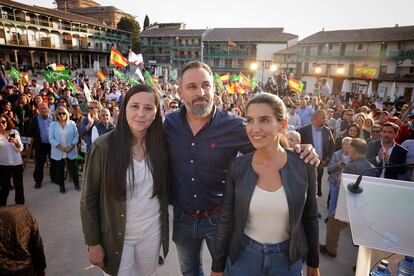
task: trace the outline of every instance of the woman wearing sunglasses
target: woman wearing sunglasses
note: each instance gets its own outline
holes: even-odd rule
[[[24,204],[25,200],[24,198],[23,181],[23,170],[22,166],[23,162],[20,153],[23,149],[23,145],[20,139],[20,136],[13,123],[10,119],[3,115],[0,115],[0,191],[0,206],[6,206],[11,184],[11,178],[13,178],[13,183],[15,190],[15,204]]]
[[[65,107],[59,106],[56,110],[55,117],[56,115],[56,121],[52,122],[49,127],[49,141],[51,145],[51,158],[55,165],[56,170],[55,175],[58,184],[60,188],[60,193],[65,193],[66,191],[64,183],[64,173],[65,163],[67,163],[70,175],[73,180],[76,190],[80,191],[78,171],[77,160],[76,161],[78,154],[77,147],[79,140],[79,134],[75,123],[69,119],[69,113]]]

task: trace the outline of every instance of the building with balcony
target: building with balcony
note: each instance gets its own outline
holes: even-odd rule
[[[194,60],[201,60],[202,50],[202,37],[206,30],[204,29],[185,29],[185,25],[182,23],[168,23],[166,24],[156,24],[147,28],[141,33],[142,45],[142,52],[145,64],[149,65],[152,72],[159,76],[169,76],[171,70],[177,70],[186,62]]]
[[[102,6],[98,3],[92,0],[56,0],[57,8],[59,10],[78,14],[98,20],[103,23],[112,28],[116,28],[118,23],[122,17],[133,17],[129,14],[128,14],[113,6]]]
[[[273,55],[275,52],[293,45],[297,42],[298,36],[289,33],[285,33],[283,28],[216,28],[210,30],[204,35],[203,42],[204,46],[203,51],[204,62],[210,65],[214,72],[224,73],[228,72],[233,73],[237,73],[241,72],[247,75],[255,75],[259,82],[265,82],[268,78],[273,76],[274,72],[271,71],[271,65],[273,62]],[[257,71],[252,71],[250,67],[252,63],[257,63]]]
[[[372,80],[373,91],[383,98],[388,96],[394,81],[397,87],[397,96],[403,96],[408,101],[414,101],[414,26],[394,26],[396,27],[352,30],[322,31],[305,38],[298,42],[297,61],[297,72],[304,82],[306,91],[312,91],[314,85],[319,78],[326,78],[333,92],[337,93],[341,91],[344,79],[350,80],[349,92],[358,92],[366,90],[369,80],[363,77],[357,77],[354,70],[356,66],[369,67],[375,68],[378,72]]]
[[[287,75],[292,74],[296,74],[297,56],[298,45],[294,45],[287,48],[274,53],[274,59],[273,57],[274,62],[277,66],[278,70],[279,73],[283,73]]]
[[[259,64],[257,72],[258,79],[266,79],[272,75],[270,69],[273,59],[273,53],[296,43],[297,41],[297,36],[283,32],[283,28],[225,28],[203,29],[196,30],[186,29],[184,23],[171,23],[169,24],[156,24],[148,28],[141,33],[142,43],[142,52],[145,62],[150,65],[155,73],[159,75],[164,75],[171,70],[177,70],[186,62],[194,60],[200,60],[209,64],[213,71],[219,73],[237,73],[242,72],[247,75],[257,74],[250,70],[250,65],[255,62]]]
[[[35,6],[27,5],[7,0],[0,0],[0,61],[19,67],[43,68],[49,64],[54,63],[81,68],[92,68],[96,61],[102,66],[108,66],[111,48],[113,47],[126,54],[132,43],[132,33],[127,32],[108,27],[101,22],[95,19],[67,12]]]

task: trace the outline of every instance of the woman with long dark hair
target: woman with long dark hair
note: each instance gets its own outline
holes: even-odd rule
[[[249,139],[256,151],[237,158],[229,167],[223,204],[217,231],[212,267],[212,276],[232,275],[276,275],[297,276],[302,275],[302,261],[306,256],[307,270],[307,276],[319,276],[319,251],[318,212],[316,198],[316,172],[315,167],[305,164],[293,151],[286,149],[287,144],[283,132],[287,124],[285,103],[277,96],[269,93],[262,93],[253,97],[246,105],[246,131]]]
[[[81,200],[81,217],[85,240],[89,248],[89,259],[92,264],[98,266],[111,275],[153,275],[156,271],[160,249],[162,245],[164,255],[168,254],[168,169],[169,165],[166,144],[163,129],[159,97],[152,87],[145,85],[137,85],[128,90],[123,100],[116,128],[112,131],[99,137],[94,141],[86,159]]]

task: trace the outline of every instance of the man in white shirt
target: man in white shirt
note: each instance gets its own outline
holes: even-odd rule
[[[290,109],[289,116],[288,124],[294,126],[295,130],[299,129],[301,126],[301,122],[300,118],[298,114],[296,114],[296,106],[294,105],[292,105]]]
[[[119,96],[120,98],[121,94],[117,89],[116,87],[112,87],[110,92],[107,98],[108,102],[110,102],[114,100],[117,102],[119,101]]]

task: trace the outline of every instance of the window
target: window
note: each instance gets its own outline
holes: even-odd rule
[[[387,72],[387,65],[381,65],[380,70],[380,74],[386,74]]]
[[[232,59],[225,59],[225,67],[232,67]]]
[[[363,48],[363,44],[361,43],[360,42],[357,46],[358,51],[359,50],[362,50]]]
[[[244,68],[244,59],[238,59],[238,68]]]
[[[247,47],[245,46],[247,45],[243,44],[238,45],[240,46],[240,49],[245,49]]]
[[[220,59],[219,58],[215,58],[214,61],[214,65],[215,67],[219,67],[220,65]]]
[[[323,45],[321,44],[318,45],[318,50],[317,55],[319,56],[323,55],[322,54]]]
[[[355,75],[354,74],[354,64],[349,64],[348,74],[351,76]]]
[[[187,57],[191,58],[192,56],[192,52],[190,51],[187,52]]]
[[[265,61],[265,65],[264,63],[265,69],[269,69],[272,63],[271,61]]]
[[[398,45],[398,50],[404,50],[405,48],[405,43],[403,42],[399,42]]]
[[[308,56],[310,56],[310,46],[306,46],[306,51],[305,55]]]
[[[199,58],[200,56],[200,55],[199,51],[195,51],[195,58]]]
[[[333,44],[331,43],[328,44],[328,49],[331,50],[333,49]]]

